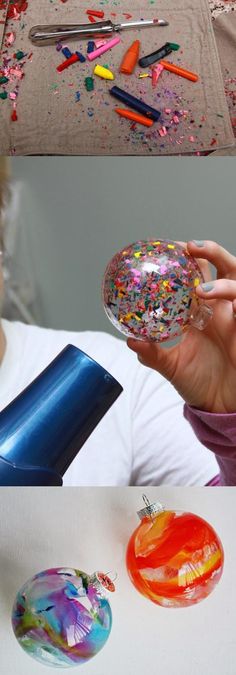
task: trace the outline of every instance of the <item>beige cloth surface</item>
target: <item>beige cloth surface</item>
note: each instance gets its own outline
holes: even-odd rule
[[[219,150],[212,153],[212,156],[236,156],[236,13],[231,11],[231,13],[220,16],[214,21],[214,31],[218,48],[225,87],[226,97],[229,109],[233,129],[235,137],[235,145],[231,148]]]
[[[169,27],[128,31],[121,33],[121,43],[98,60],[102,65],[106,64],[115,72],[116,78],[114,83],[95,78],[95,92],[87,92],[84,85],[84,78],[92,73],[94,65],[88,62],[76,64],[59,74],[55,68],[64,58],[54,46],[34,47],[28,40],[29,29],[36,24],[85,22],[88,3],[84,0],[70,0],[65,4],[58,0],[29,1],[24,20],[11,22],[5,29],[17,32],[14,46],[8,50],[8,55],[21,48],[26,54],[24,65],[24,77],[18,84],[17,112],[19,120],[11,122],[12,100],[0,101],[1,122],[0,129],[0,154],[44,154],[61,155],[68,154],[95,155],[168,155],[206,151],[233,146],[233,135],[224,90],[220,64],[211,22],[208,0],[150,0],[145,3],[141,0],[111,0],[101,4],[93,2],[93,8],[105,9],[105,17],[118,22],[125,19],[125,14],[131,15],[132,19],[162,17],[169,21]],[[139,67],[131,77],[119,74],[118,69],[125,50],[138,37],[141,41],[141,54],[146,54],[160,47],[167,41],[176,42],[182,46],[179,52],[172,53],[168,60],[199,74],[199,82],[193,83],[164,70],[157,87],[153,90],[150,78],[138,80]],[[115,106],[125,107],[108,94],[112,84],[116,84],[162,112],[162,120],[149,129],[137,125],[134,129],[130,122],[119,118],[114,111]],[[86,55],[87,41],[73,42],[69,43],[71,51],[79,50]],[[159,132],[163,124],[168,133],[162,137]],[[10,82],[6,88],[9,94],[15,84]],[[180,123],[172,122],[175,112]],[[80,100],[76,102],[76,94],[79,90]]]
[[[229,14],[225,14],[215,20],[214,25],[214,31],[220,58],[227,102],[230,114],[231,121],[235,139],[235,145],[228,154],[232,155],[236,154],[236,12],[232,12]],[[219,153],[227,154],[223,150]]]

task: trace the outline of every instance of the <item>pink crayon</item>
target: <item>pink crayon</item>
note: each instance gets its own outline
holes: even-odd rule
[[[160,76],[164,68],[160,63],[152,68],[152,86],[155,87]]]
[[[101,39],[103,38],[95,40],[94,41],[95,47],[98,48],[99,48],[104,45],[107,44],[107,40],[105,39]]]
[[[116,45],[121,41],[120,37],[115,37],[107,42],[106,44],[100,47],[87,55],[88,60],[91,61],[95,59]]]

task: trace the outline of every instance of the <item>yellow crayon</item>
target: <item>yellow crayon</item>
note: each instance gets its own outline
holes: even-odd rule
[[[94,69],[94,74],[104,79],[113,80],[115,79],[114,74],[107,68],[103,67],[99,65],[96,65]]]

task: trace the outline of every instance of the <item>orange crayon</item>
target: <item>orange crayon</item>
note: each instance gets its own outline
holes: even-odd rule
[[[199,76],[191,72],[173,64],[167,61],[161,60],[160,63],[165,69],[176,74],[194,82],[197,82],[199,78],[197,77]]]
[[[115,112],[121,116],[148,127],[151,127],[153,124],[153,120],[148,118],[143,115],[134,112],[130,110],[115,108]]]
[[[141,41],[138,40],[134,41],[126,52],[124,56],[119,69],[121,73],[128,74],[132,74],[137,63],[139,58],[140,42]]]

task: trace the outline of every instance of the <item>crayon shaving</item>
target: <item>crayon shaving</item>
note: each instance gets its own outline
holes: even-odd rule
[[[28,2],[24,0],[12,0],[12,2],[10,2],[7,14],[7,19],[10,20],[19,20],[21,17],[21,13],[27,12],[26,11],[28,7]]]
[[[162,137],[166,136],[167,134],[167,130],[165,126],[163,126],[157,131],[159,131],[159,135]]]
[[[12,46],[14,43],[16,38],[16,34],[13,32],[8,32],[10,33],[6,33],[5,46],[8,47]]]
[[[148,73],[140,73],[138,76],[139,80],[140,79],[150,78],[152,76]]]
[[[9,31],[5,33],[4,44],[2,52],[2,61],[0,67],[0,85],[1,89],[0,98],[4,101],[8,100],[12,106],[11,111],[10,118],[12,122],[16,122],[18,118],[17,111],[17,100],[19,95],[20,83],[24,76],[24,68],[27,61],[31,59],[33,53],[27,54],[19,49],[12,53],[10,51],[16,40],[16,33],[13,31]],[[21,19],[23,13],[25,13],[28,7],[28,3],[24,0],[12,0],[9,5],[7,15],[7,20],[12,21],[12,20],[17,21]]]
[[[18,119],[16,111],[17,100],[19,93],[20,82],[24,76],[24,66],[27,59],[27,54],[19,61],[14,53],[12,57],[3,55],[3,60],[2,65],[0,69],[0,77],[3,82],[3,96],[1,96],[2,100],[8,100],[13,102],[13,106],[11,114],[11,120],[15,122]]]
[[[160,63],[152,68],[152,87],[155,88],[157,84],[159,78],[164,69],[164,68]]]

